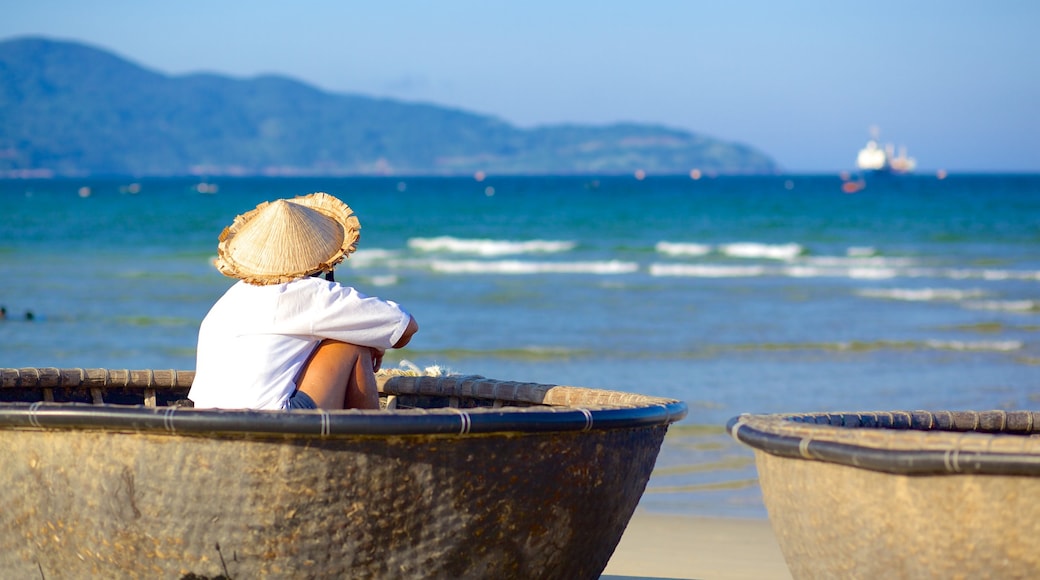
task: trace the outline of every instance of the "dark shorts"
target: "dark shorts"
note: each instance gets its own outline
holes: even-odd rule
[[[288,400],[288,410],[301,409],[318,409],[317,405],[311,397],[302,391],[297,390]]]

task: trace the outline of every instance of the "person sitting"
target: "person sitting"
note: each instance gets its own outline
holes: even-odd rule
[[[188,396],[196,408],[251,409],[304,409],[379,408],[375,375],[386,349],[405,347],[418,330],[416,319],[395,302],[368,296],[334,280],[333,269],[356,249],[361,224],[348,205],[330,194],[321,192],[261,204],[236,218],[220,235],[215,266],[222,274],[239,280],[212,306],[199,327],[196,361],[196,375]]]

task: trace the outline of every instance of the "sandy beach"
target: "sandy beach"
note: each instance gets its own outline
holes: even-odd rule
[[[603,580],[625,580],[662,578],[707,580],[716,579],[747,579],[766,580],[791,578],[768,520],[723,519],[657,515],[637,510],[602,576]]]

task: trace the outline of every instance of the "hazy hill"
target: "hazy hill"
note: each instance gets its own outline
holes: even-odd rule
[[[478,170],[493,174],[616,174],[644,170],[650,174],[684,174],[693,169],[722,173],[765,173],[777,170],[773,161],[755,149],[660,126],[625,124],[606,126],[558,125],[523,130],[496,118],[443,107],[327,92],[287,78],[271,76],[243,79],[206,74],[171,76],[148,70],[110,53],[76,43],[27,38],[0,42],[0,176],[35,174],[72,175],[299,174],[318,175],[391,174],[470,174]]]

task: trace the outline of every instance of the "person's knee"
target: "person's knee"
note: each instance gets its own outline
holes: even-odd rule
[[[302,370],[297,380],[298,388],[312,398],[320,408],[371,407],[372,388],[375,383],[373,371],[373,351],[368,347],[334,340],[326,339],[319,344]],[[362,392],[366,394],[359,398],[353,391]],[[378,404],[378,393],[374,401]]]
[[[372,349],[368,347],[356,345],[350,345],[352,348],[352,353],[356,353],[359,362],[364,361],[371,361],[372,357]]]
[[[366,357],[371,358],[371,349],[367,347],[331,339],[324,339],[317,347],[313,356],[332,356],[339,360],[353,359],[360,357]]]

